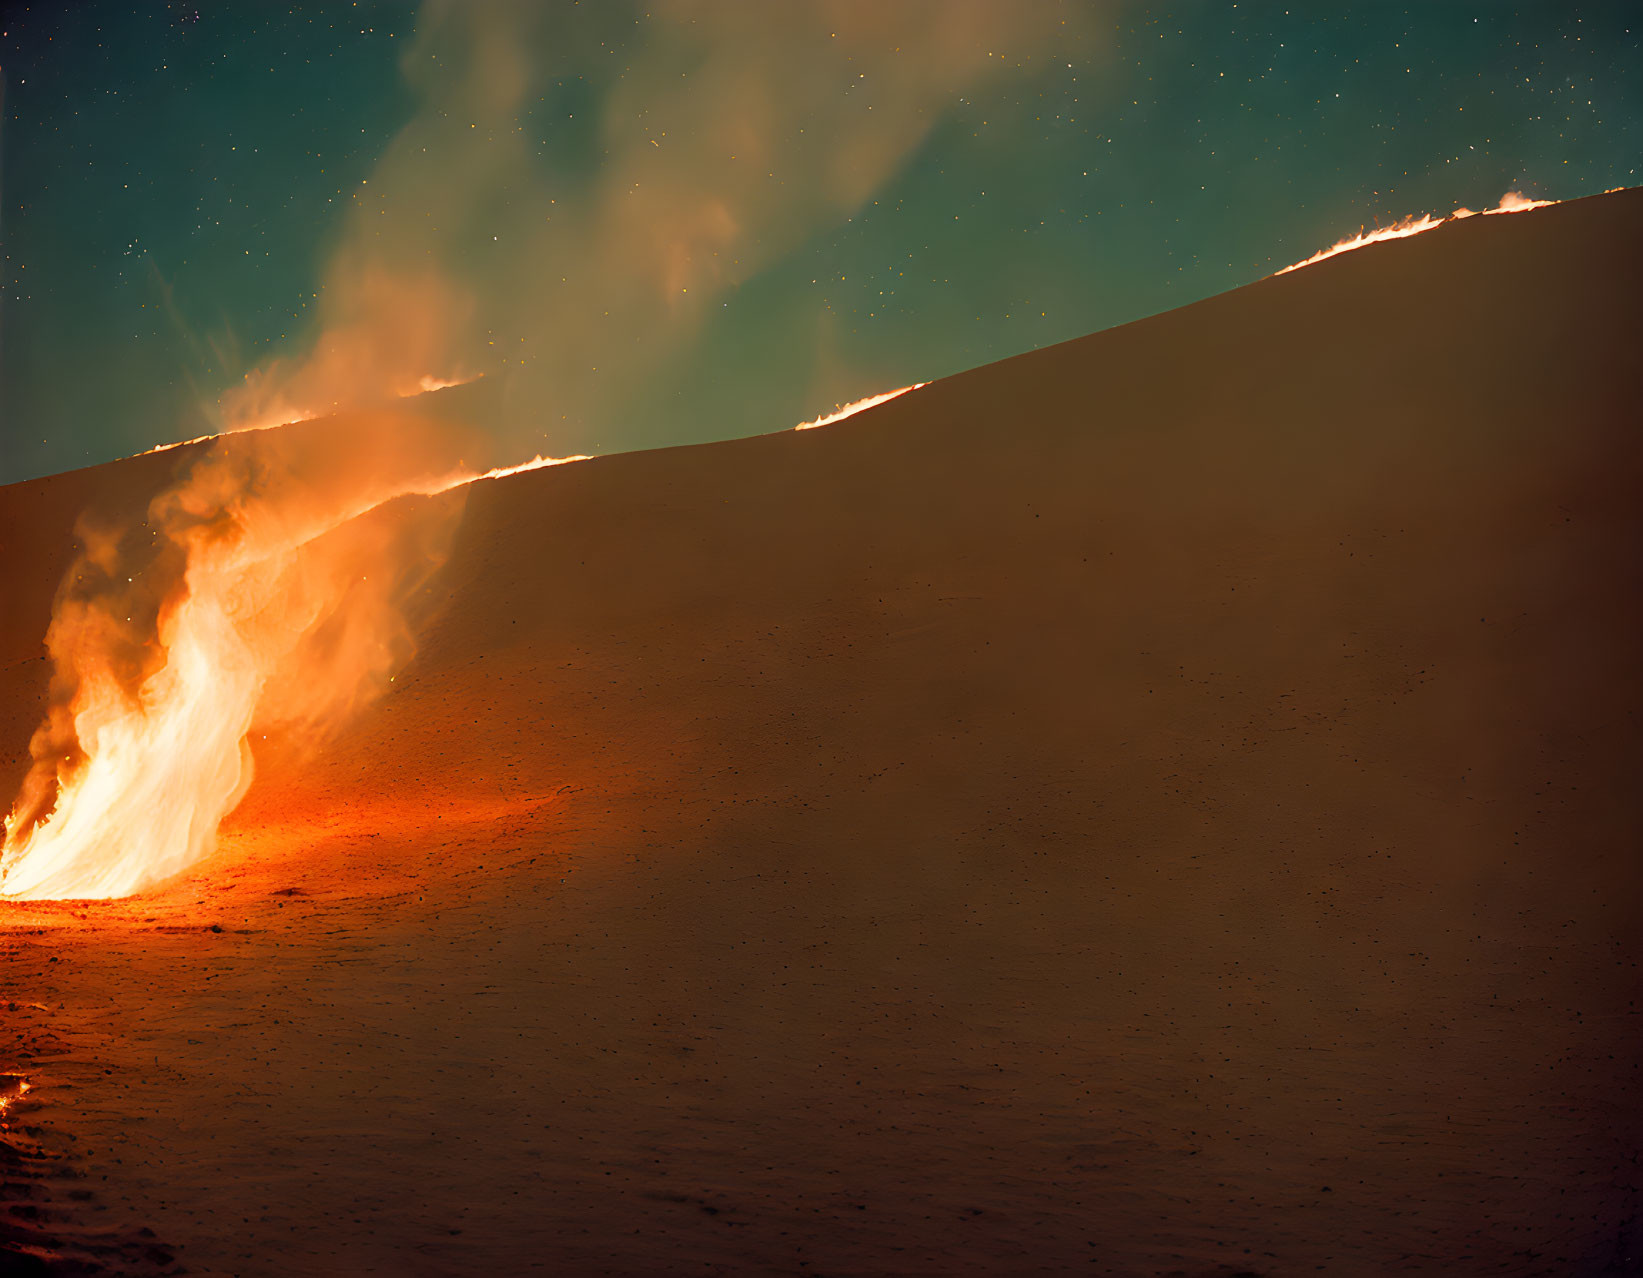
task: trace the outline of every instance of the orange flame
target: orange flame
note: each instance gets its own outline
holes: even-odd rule
[[[180,579],[159,606],[146,669],[135,683],[119,657],[127,636],[110,608],[130,606],[120,594],[76,601],[66,582],[46,642],[70,694],[35,735],[35,767],[6,822],[0,861],[0,897],[13,899],[102,898],[130,895],[197,862],[213,849],[218,825],[244,795],[254,772],[248,741],[255,723],[325,727],[384,688],[409,648],[395,593],[395,574],[438,566],[443,552],[431,544],[442,514],[424,507],[363,520],[399,497],[438,495],[469,483],[582,459],[549,457],[481,472],[411,460],[439,450],[403,440],[410,427],[389,420],[395,451],[344,465],[328,432],[298,446],[283,432],[223,437],[178,486],[155,499],[147,520],[154,540],[185,558]],[[120,566],[115,550],[83,530],[88,547],[76,569],[88,579]],[[296,451],[317,442],[325,456],[308,458]]]
[[[580,454],[563,457],[548,457],[538,454],[532,460],[511,466],[493,468],[482,473],[456,472],[437,492],[447,491],[451,488],[484,480],[505,477],[510,475],[592,459],[589,455]]]
[[[1303,260],[1274,272],[1281,275],[1372,243],[1412,236],[1435,228],[1447,222],[1479,215],[1477,211],[1462,207],[1445,217],[1426,214],[1419,217],[1409,216],[1389,226],[1359,233],[1343,239]],[[1481,215],[1491,215],[1520,212],[1549,206],[1558,202],[1553,200],[1535,200],[1515,191],[1507,191],[1495,208],[1483,210]]]
[[[158,444],[137,454],[131,456],[143,456],[172,450],[194,444],[205,443],[219,437],[215,434],[209,434],[188,439]]]
[[[223,431],[183,440],[158,444],[132,456],[143,456],[172,450],[194,444],[206,443],[228,434],[270,429],[312,420],[322,415],[323,410],[316,408],[294,408],[282,403],[280,407],[263,411],[261,416],[243,417],[233,422]],[[403,387],[396,392],[397,398],[408,398],[443,389],[465,385],[478,380],[481,375],[444,378],[424,375],[408,387]]]
[[[446,388],[462,385],[474,379],[470,378],[438,378],[424,374],[416,384],[416,390],[404,394],[426,393]]]
[[[0,1119],[3,1119],[12,1106],[31,1090],[31,1085],[24,1077],[14,1074],[0,1074],[0,1085],[4,1085],[4,1090],[0,1090]]]
[[[798,430],[813,429],[831,424],[925,386],[929,382],[921,382],[854,401],[836,409],[833,413],[798,424],[791,429]]]

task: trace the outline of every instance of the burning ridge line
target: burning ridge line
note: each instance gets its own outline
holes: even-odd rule
[[[829,425],[925,386],[929,382],[919,382],[893,390],[853,401],[838,408],[832,413],[795,425],[792,430],[807,430]]]
[[[1355,235],[1344,238],[1304,259],[1281,269],[1273,274],[1282,275],[1340,254],[1352,251],[1372,243],[1408,237],[1428,231],[1452,221],[1478,216],[1487,216],[1527,211],[1560,203],[1555,200],[1535,200],[1509,189],[1494,208],[1479,211],[1461,206],[1443,218],[1429,213],[1419,216],[1410,215],[1389,226],[1367,231],[1361,230]]]

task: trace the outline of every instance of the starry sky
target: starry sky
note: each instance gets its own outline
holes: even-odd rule
[[[0,20],[0,482],[59,472],[214,430],[246,409],[344,395],[347,376],[393,391],[408,377],[487,374],[507,388],[503,452],[615,451],[777,430],[851,399],[1126,322],[1253,281],[1366,224],[1494,202],[1507,188],[1564,200],[1638,182],[1643,149],[1643,15],[1634,4],[1088,4],[895,6],[887,19],[865,4],[741,5],[89,3],[5,5]]]

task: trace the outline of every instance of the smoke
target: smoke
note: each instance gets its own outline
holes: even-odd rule
[[[762,5],[666,1],[641,14],[599,5],[551,15],[539,4],[429,0],[403,62],[421,105],[352,196],[325,273],[313,331],[222,397],[223,418],[241,431],[214,440],[134,528],[80,524],[83,551],[61,588],[46,645],[55,666],[49,712],[30,745],[34,763],[6,825],[0,893],[29,897],[126,895],[198,861],[251,781],[253,727],[317,742],[380,692],[412,648],[403,602],[443,560],[461,499],[394,499],[442,492],[479,475],[494,450],[594,451],[648,377],[688,350],[714,300],[856,211],[894,176],[948,111],[979,88],[1033,70],[1054,42],[1082,42],[1058,7],[957,0]],[[393,402],[435,385],[481,376],[501,393],[490,407],[443,392],[433,410]],[[462,421],[486,426],[482,442]]]
[[[716,300],[856,212],[901,170],[932,130],[967,97],[1041,69],[1049,52],[1091,44],[1084,14],[1047,3],[1016,7],[983,0],[913,0],[763,5],[666,1],[642,11],[547,12],[542,5],[434,0],[425,6],[402,66],[421,104],[353,198],[319,298],[317,331],[223,398],[228,420],[247,424],[328,410],[360,393],[399,394],[423,376],[506,375],[504,426],[512,443],[565,452],[605,448],[645,382],[690,348]]]

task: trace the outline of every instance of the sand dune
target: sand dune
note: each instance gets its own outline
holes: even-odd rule
[[[263,746],[257,782],[199,871],[130,901],[0,906],[11,1068],[35,1084],[12,1112],[13,1249],[49,1242],[59,1261],[216,1274],[662,1273],[1624,1273],[1639,1266],[1639,805],[1643,552],[1640,319],[1643,194],[1626,192],[1372,246],[1181,310],[935,383],[824,429],[605,458],[473,485],[453,555],[422,601],[417,656],[349,734],[310,759]],[[8,601],[0,631],[0,783],[20,778],[45,687],[39,643],[80,508],[140,504],[179,464],[170,452],[0,490]]]

